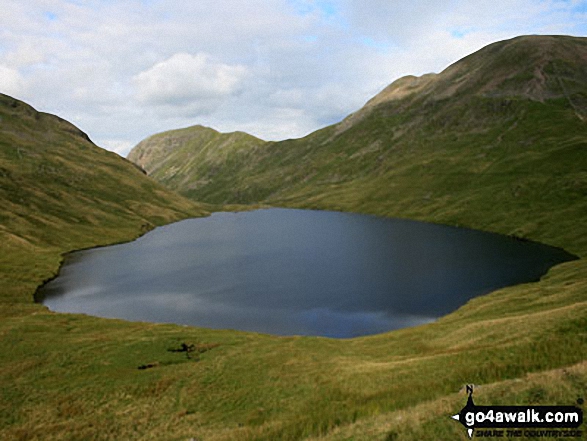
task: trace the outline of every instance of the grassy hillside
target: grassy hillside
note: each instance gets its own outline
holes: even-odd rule
[[[144,168],[149,171],[149,156],[171,181],[193,186],[181,192],[214,203],[268,202],[281,205],[340,209],[418,218],[527,236],[566,248],[583,258],[554,267],[540,282],[512,287],[473,300],[454,313],[428,325],[352,340],[271,336],[248,333],[108,320],[70,314],[54,314],[31,301],[35,286],[56,268],[60,251],[134,237],[148,223],[166,222],[198,211],[183,199],[170,195],[133,169],[118,176],[117,186],[96,177],[87,188],[69,183],[61,166],[76,151],[79,176],[92,175],[108,157],[127,171],[127,163],[106,152],[81,153],[96,149],[79,134],[37,124],[24,104],[22,113],[1,117],[2,168],[12,173],[1,188],[20,177],[19,185],[0,195],[11,206],[3,212],[2,228],[11,242],[3,241],[0,286],[2,301],[0,331],[0,439],[275,440],[323,439],[392,440],[468,440],[462,426],[449,418],[465,404],[464,383],[474,383],[476,404],[574,404],[579,397],[587,398],[587,245],[585,241],[586,135],[582,99],[585,95],[584,39],[562,38],[525,38],[493,45],[436,75],[401,80],[342,123],[298,140],[268,144],[245,137],[247,145],[229,142],[222,157],[211,142],[195,146],[204,175],[176,175],[156,149],[145,156]],[[29,170],[49,162],[61,178],[40,179]],[[189,359],[182,353],[169,352],[183,343],[194,343],[200,353]],[[184,130],[217,139],[230,138],[198,127]],[[536,75],[545,77],[545,86],[531,86]],[[527,74],[544,58],[541,74]],[[18,150],[25,147],[34,154],[19,159]],[[191,154],[187,150],[176,164],[187,164]],[[56,212],[44,207],[65,200]],[[31,193],[18,199],[12,195],[20,190]]]
[[[159,225],[178,219],[205,213],[198,205],[174,194],[143,174],[137,167],[115,154],[96,147],[85,134],[68,122],[53,115],[38,112],[28,105],[5,95],[0,96],[0,308],[17,311],[16,304],[26,309],[32,301],[32,294],[39,283],[56,273],[63,252],[130,239]]]
[[[215,175],[220,171],[224,177],[232,173],[244,175],[256,172],[252,166],[258,156],[263,154],[264,141],[242,132],[224,134],[202,126],[194,126],[151,136],[139,144],[130,152],[128,159],[147,170],[151,176],[171,189],[183,192],[195,192],[200,197],[218,202],[225,203],[223,199],[227,189],[225,179],[217,180]],[[234,197],[233,202],[239,203],[240,198]]]
[[[142,156],[141,166],[154,177],[191,198],[214,203],[256,203],[364,212],[388,216],[400,216],[468,226],[527,237],[560,246],[570,246],[570,251],[587,250],[587,236],[582,228],[569,228],[568,223],[587,215],[587,157],[584,153],[587,141],[587,38],[534,36],[495,43],[461,60],[437,75],[402,78],[389,86],[363,108],[340,123],[323,129],[304,138],[275,143],[259,143],[230,151],[208,139],[204,148],[199,140],[204,129],[200,127],[180,131],[187,139],[169,157],[185,166],[181,169],[159,159],[152,161]],[[151,137],[133,149],[128,158],[137,158],[145,151],[157,151],[164,156],[162,145],[175,139],[178,132],[169,132]]]

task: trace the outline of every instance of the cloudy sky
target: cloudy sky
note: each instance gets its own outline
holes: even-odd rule
[[[22,99],[37,109],[64,117],[88,133],[96,144],[124,155],[139,141],[156,132],[199,124],[226,131],[242,130],[270,141],[298,137],[337,121],[357,109],[388,84],[401,76],[441,71],[450,64],[492,42],[526,34],[552,34],[587,35],[587,0],[162,0],[0,0],[0,92]]]

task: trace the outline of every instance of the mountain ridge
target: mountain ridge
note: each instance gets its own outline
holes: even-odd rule
[[[340,123],[323,128],[302,138],[275,142],[262,142],[217,154],[213,142],[206,145],[207,155],[202,155],[202,146],[187,146],[174,159],[181,167],[167,166],[163,156],[155,170],[147,163],[142,165],[151,176],[187,197],[211,203],[261,203],[294,207],[366,212],[377,215],[407,217],[478,228],[540,240],[555,245],[562,242],[551,238],[561,233],[544,230],[541,225],[551,225],[556,213],[536,212],[546,198],[562,211],[586,209],[582,197],[587,188],[584,148],[587,141],[587,128],[584,121],[587,103],[587,38],[560,36],[524,36],[491,44],[449,66],[440,73],[397,80]],[[490,207],[500,207],[520,213],[518,225],[498,217]],[[577,232],[578,249],[587,245]],[[135,155],[140,148],[135,148],[129,157]],[[557,222],[566,223],[562,216]]]
[[[418,93],[439,100],[451,97],[466,85],[482,83],[475,95],[504,96],[518,96],[541,102],[545,99],[568,97],[568,93],[557,79],[557,84],[546,89],[548,77],[543,70],[557,70],[556,65],[552,66],[552,54],[556,52],[563,53],[567,59],[579,55],[582,62],[577,65],[582,67],[582,76],[587,75],[587,38],[563,36],[521,36],[493,43],[461,59],[445,68],[442,72],[425,74],[420,76],[407,75],[396,80],[367,102],[361,109],[347,117],[352,119],[355,115],[367,111],[378,105],[400,100]],[[587,112],[587,103],[581,102],[581,119]],[[525,59],[528,63],[521,67],[514,62]],[[576,52],[568,47],[578,45],[582,49]],[[487,78],[486,72],[491,72],[491,78]]]
[[[267,142],[248,134],[238,131],[227,133],[222,133],[214,129],[198,125],[170,131],[161,134],[157,134],[149,137],[132,149],[127,158],[146,170],[147,173],[173,190],[184,188],[193,190],[203,185],[208,185],[214,173],[214,168],[225,164],[231,155],[248,154],[254,153]],[[192,179],[190,169],[198,170],[199,162],[204,162],[209,171],[198,179]]]

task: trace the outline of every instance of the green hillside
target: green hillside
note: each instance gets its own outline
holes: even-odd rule
[[[22,102],[5,95],[0,95],[0,253],[1,308],[15,309],[15,302],[23,307],[31,303],[34,290],[39,283],[56,273],[63,252],[130,239],[159,225],[183,218],[206,213],[198,205],[174,194],[146,176],[136,166],[113,153],[99,148],[92,143],[86,134],[68,122],[56,116],[39,112]],[[32,266],[34,270],[32,275],[28,268]]]
[[[572,252],[587,250],[587,236],[582,228],[569,228],[568,223],[587,215],[587,158],[585,151],[587,136],[587,38],[534,36],[495,43],[461,60],[437,75],[403,78],[390,85],[363,108],[340,123],[321,130],[302,139],[245,145],[226,151],[224,137],[205,138],[205,146],[199,141],[209,129],[198,127],[156,135],[140,143],[129,155],[130,160],[141,157],[140,165],[153,177],[194,199],[214,203],[256,203],[364,212],[388,216],[400,216],[468,226],[527,237],[554,244],[569,246]],[[165,161],[162,145],[176,141],[178,132],[186,139]]]
[[[164,189],[123,159],[95,147],[83,133],[65,121],[39,112],[7,96],[0,99],[0,260],[0,439],[15,440],[468,440],[462,426],[449,418],[466,404],[465,384],[476,384],[475,401],[477,405],[572,405],[587,395],[587,245],[585,221],[587,216],[586,39],[566,37],[525,37],[492,45],[435,75],[400,79],[346,120],[301,139],[266,143],[244,134],[223,134],[199,127],[157,135],[142,143],[131,155],[146,171],[185,195],[214,204],[251,203],[346,210],[464,225],[526,237],[563,247],[582,258],[552,268],[539,282],[506,288],[472,300],[457,311],[433,323],[374,336],[346,340],[306,337],[287,337],[95,318],[76,314],[56,314],[31,301],[40,282],[54,274],[64,251],[131,239],[152,226],[203,213],[202,207]],[[172,351],[184,344],[194,344],[192,358]]]
[[[224,177],[234,173],[244,174],[256,172],[253,167],[258,155],[263,155],[264,141],[242,132],[224,134],[202,126],[189,127],[152,136],[142,142],[129,154],[128,159],[148,170],[150,175],[169,188],[177,191],[196,192],[201,197],[200,192],[204,191],[206,195],[205,199],[221,201],[227,191],[225,179],[216,180],[216,173],[220,171]],[[233,201],[241,199],[234,196]]]

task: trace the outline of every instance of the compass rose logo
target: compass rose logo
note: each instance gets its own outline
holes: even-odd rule
[[[461,423],[467,431],[469,438],[472,438],[476,429],[484,430],[483,436],[497,436],[501,437],[505,435],[518,437],[523,435],[529,437],[567,437],[576,435],[580,437],[582,433],[579,429],[583,422],[583,411],[581,407],[571,406],[479,406],[473,402],[473,385],[466,385],[468,397],[466,405],[456,414],[450,417]],[[582,405],[582,399],[577,402]]]
[[[464,425],[467,431],[469,438],[472,438],[474,431],[474,420],[472,425],[467,424],[467,414],[474,413],[475,409],[475,405],[473,401],[473,385],[466,385],[466,390],[468,397],[467,404],[462,408],[460,412],[450,417],[453,419],[460,422]]]

